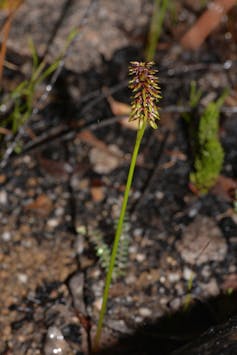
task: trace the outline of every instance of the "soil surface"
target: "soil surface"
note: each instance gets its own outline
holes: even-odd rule
[[[103,257],[106,246],[111,246],[122,200],[130,158],[136,134],[133,126],[127,124],[126,112],[130,94],[127,88],[129,61],[143,59],[152,8],[152,1],[135,0],[125,1],[58,1],[23,1],[13,20],[7,51],[3,80],[3,97],[25,78],[30,78],[31,54],[26,40],[31,35],[40,56],[51,64],[64,50],[68,35],[74,26],[80,26],[82,32],[68,52],[58,79],[53,85],[49,82],[40,85],[36,94],[35,111],[16,139],[20,154],[3,155],[16,137],[10,134],[1,137],[1,155],[5,163],[0,172],[0,353],[18,355],[49,354],[88,354],[95,331],[102,299],[105,271],[98,255],[99,248]],[[182,47],[180,39],[206,9],[206,5],[183,0],[174,2],[165,19],[155,56],[163,98],[160,103],[161,118],[158,130],[147,129],[140,152],[130,198],[124,233],[125,244],[121,270],[112,284],[102,340],[102,348],[110,347],[109,354],[169,354],[193,339],[209,327],[221,323],[237,312],[237,214],[236,210],[237,172],[237,126],[236,122],[237,90],[237,11],[236,6],[225,15],[219,25],[195,51]],[[191,143],[188,138],[188,129],[181,113],[190,111],[189,100],[190,84],[193,79],[202,90],[201,106],[191,114],[198,118],[208,102],[217,99],[226,87],[229,93],[221,112],[220,138],[225,152],[224,166],[216,185],[205,195],[200,195],[189,185],[189,174],[192,168]],[[39,100],[46,91],[49,95],[46,100]],[[0,12],[2,24],[7,14]]]

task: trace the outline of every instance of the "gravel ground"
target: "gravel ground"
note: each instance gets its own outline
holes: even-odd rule
[[[94,334],[100,308],[105,273],[96,255],[95,242],[101,239],[111,245],[121,202],[132,144],[135,138],[135,132],[113,117],[106,126],[98,124],[114,115],[108,101],[101,93],[104,86],[115,88],[115,84],[123,84],[123,88],[115,93],[115,99],[128,102],[126,89],[127,63],[136,55],[141,56],[152,6],[150,1],[135,0],[115,2],[100,0],[83,27],[83,35],[66,60],[65,68],[46,105],[29,123],[37,139],[46,133],[46,140],[34,148],[28,148],[29,138],[23,137],[23,153],[12,157],[0,174],[0,279],[2,285],[0,295],[0,354],[52,354],[55,349],[62,349],[61,354],[86,354],[88,345],[88,333]],[[171,113],[165,109],[187,99],[191,78],[204,90],[203,101],[212,99],[227,86],[232,89],[232,99],[236,82],[236,70],[234,66],[227,70],[223,66],[226,60],[236,60],[236,52],[231,43],[222,41],[226,24],[197,53],[181,52],[168,18],[159,48],[160,78],[163,96],[160,130],[153,132],[147,130],[140,154],[132,191],[126,229],[129,241],[127,263],[124,274],[112,284],[102,344],[111,346],[120,338],[131,335],[135,331],[179,310],[197,303],[206,304],[210,298],[233,292],[236,288],[237,219],[227,185],[236,186],[236,115],[222,114],[221,137],[226,155],[221,178],[216,187],[204,196],[197,196],[188,188],[188,176],[191,165],[186,129],[179,113]],[[24,1],[15,18],[8,47],[21,61],[23,74],[30,55],[26,42],[30,32],[40,54],[44,54],[58,19],[61,19],[48,53],[49,61],[59,54],[72,27],[78,24],[89,1]],[[200,10],[186,0],[176,6],[181,18],[177,33],[194,21]],[[57,127],[59,133],[57,139],[50,135]],[[234,292],[229,302],[236,305]],[[209,304],[210,314],[216,309]],[[173,342],[168,338],[165,343]]]

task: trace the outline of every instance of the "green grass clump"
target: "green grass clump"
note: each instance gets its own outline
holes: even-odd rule
[[[215,183],[221,171],[224,159],[224,152],[220,142],[218,133],[219,131],[219,121],[220,111],[226,96],[225,92],[216,102],[212,102],[208,104],[202,115],[200,119],[196,140],[195,148],[194,171],[190,173],[190,182],[193,183],[200,193],[206,193]]]
[[[31,116],[34,109],[35,99],[37,90],[39,86],[43,81],[49,77],[56,71],[59,66],[62,59],[67,52],[70,45],[78,33],[78,29],[72,29],[67,38],[65,46],[62,52],[58,57],[52,64],[48,65],[47,64],[45,59],[40,60],[35,46],[32,40],[29,40],[29,45],[32,57],[32,69],[30,75],[23,81],[11,92],[6,96],[4,102],[0,102],[0,109],[6,106],[11,106],[12,108],[11,112],[5,117],[1,119],[1,127],[9,129],[11,133],[16,134],[21,126],[22,127]],[[42,94],[41,98],[44,96]]]
[[[32,41],[30,41],[29,44],[31,49],[32,57],[32,71],[30,77],[20,83],[6,98],[6,102],[2,102],[1,105],[6,105],[10,101],[13,108],[10,114],[6,118],[1,121],[1,126],[6,127],[11,130],[13,134],[16,134],[20,127],[25,124],[32,112],[33,108],[36,90],[41,83],[49,76],[55,71],[58,66],[59,61],[57,59],[54,63],[47,67],[44,61],[40,62],[37,54],[36,49]]]

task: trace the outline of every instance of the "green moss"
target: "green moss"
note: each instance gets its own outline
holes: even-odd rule
[[[219,128],[219,120],[220,110],[226,96],[226,92],[215,102],[213,102],[208,105],[200,119],[200,122],[198,128],[198,133],[196,139],[196,145],[194,163],[194,172],[191,172],[190,176],[190,180],[196,187],[201,193],[206,193],[215,183],[221,171],[223,163],[224,157],[224,152],[220,142],[218,134]]]

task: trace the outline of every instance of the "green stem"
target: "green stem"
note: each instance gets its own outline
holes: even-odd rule
[[[145,131],[146,125],[146,120],[144,120],[142,125],[138,130],[135,144],[131,160],[124,196],[120,214],[119,221],[117,227],[110,260],[109,268],[107,273],[104,291],[103,296],[103,300],[98,323],[95,337],[94,350],[97,351],[99,347],[99,345],[104,318],[107,306],[108,297],[109,293],[109,289],[111,284],[113,271],[115,263],[116,257],[117,252],[122,231],[125,214],[127,206],[128,199],[133,177],[138,153],[140,147],[141,141]]]
[[[146,58],[149,62],[150,61],[154,60],[155,53],[157,44],[161,33],[162,27],[167,9],[169,4],[169,0],[154,0],[154,7],[153,12],[148,39],[148,44],[146,50]]]

